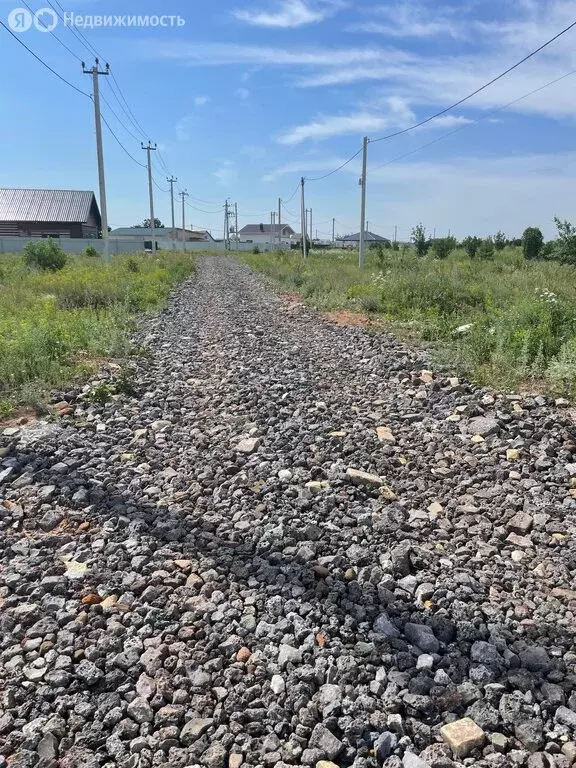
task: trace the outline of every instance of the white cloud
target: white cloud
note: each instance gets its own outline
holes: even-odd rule
[[[322,21],[326,15],[325,11],[314,10],[302,0],[283,0],[279,4],[278,10],[274,11],[236,10],[232,13],[237,19],[251,25],[265,27],[288,28],[294,28]]]
[[[346,158],[338,157],[329,157],[310,161],[305,158],[286,163],[268,172],[262,177],[262,181],[266,183],[272,183],[286,174],[297,173],[301,174],[304,173],[327,171],[339,166],[344,163]]]
[[[190,129],[193,125],[195,121],[195,115],[185,115],[176,122],[175,129],[176,137],[178,141],[186,141],[191,138]]]
[[[235,94],[236,97],[241,100],[247,100],[250,95],[250,90],[244,87],[240,87],[236,89]]]
[[[405,128],[416,121],[416,117],[413,111],[403,99],[391,97],[383,101],[381,114],[365,108],[353,114],[344,115],[320,116],[311,122],[294,127],[279,136],[277,140],[279,144],[295,145],[307,140],[324,140],[338,135],[355,134],[373,134],[378,132]],[[448,128],[466,124],[472,122],[468,117],[456,115],[445,115],[425,126],[421,130],[433,128]]]
[[[334,136],[346,134],[360,134],[368,132],[382,130],[390,124],[389,118],[364,112],[360,112],[356,114],[339,116],[323,116],[309,123],[294,127],[277,138],[278,143],[288,145],[295,145],[309,139],[323,140]]]
[[[194,98],[194,105],[197,106],[204,106],[210,99],[210,97],[203,95],[199,95]]]
[[[430,38],[443,36],[457,39],[462,37],[464,33],[464,26],[462,22],[454,20],[454,9],[438,7],[431,8],[421,3],[410,0],[369,9],[385,22],[373,20],[354,24],[347,27],[351,31],[382,35],[395,38]]]
[[[212,174],[222,185],[229,186],[237,181],[238,174],[234,162],[230,160],[225,159],[220,161],[218,168]]]

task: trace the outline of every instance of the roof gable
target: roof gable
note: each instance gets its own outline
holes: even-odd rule
[[[294,234],[294,231],[290,225],[286,224],[279,225],[277,224],[272,225],[270,224],[248,224],[238,231],[240,235],[265,234],[275,233],[277,235],[280,227],[283,234]]]

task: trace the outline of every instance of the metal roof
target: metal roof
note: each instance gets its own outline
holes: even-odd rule
[[[61,222],[84,223],[88,221],[89,216],[92,205],[96,206],[97,217],[99,215],[94,193],[90,191],[26,189],[0,188],[0,221],[35,222]]]
[[[374,233],[366,231],[365,234],[365,241],[390,242],[388,239]],[[350,242],[359,242],[360,238],[360,233],[350,235],[346,236],[337,238],[339,241]]]
[[[289,230],[288,234],[293,234],[294,232],[291,226],[287,224],[277,225],[279,224],[270,225],[272,224],[248,224],[238,231],[240,235],[256,234],[265,234],[274,233],[278,234],[279,226],[281,226],[282,232]]]
[[[151,229],[143,227],[122,227],[111,230],[110,237],[118,236],[141,237],[147,238],[151,236]],[[185,229],[186,235],[198,239],[204,238],[208,239],[212,239],[210,233],[205,230],[193,230]],[[155,238],[171,238],[172,234],[171,227],[155,227],[154,232]],[[174,229],[178,240],[182,235],[182,227]]]

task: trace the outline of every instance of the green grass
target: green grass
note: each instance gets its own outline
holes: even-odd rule
[[[426,343],[436,360],[448,363],[480,383],[502,388],[530,385],[568,396],[576,396],[576,268],[552,262],[525,262],[519,249],[507,249],[497,254],[494,261],[471,260],[461,251],[454,251],[447,260],[419,259],[410,249],[404,253],[388,251],[381,261],[369,252],[364,270],[357,268],[358,253],[333,252],[313,254],[305,261],[297,254],[242,254],[241,260],[274,280],[283,290],[300,294],[308,304],[320,310],[354,310],[368,314],[403,336]],[[470,324],[472,328],[462,335],[455,334],[455,328]]]
[[[32,405],[37,403],[49,388],[63,385],[90,369],[90,360],[127,356],[130,352],[129,334],[136,313],[160,308],[173,287],[194,271],[195,263],[193,255],[163,252],[154,257],[147,255],[117,256],[107,268],[100,259],[84,257],[69,257],[65,268],[57,272],[40,272],[26,268],[22,256],[6,255],[0,256],[0,416],[17,405]]]

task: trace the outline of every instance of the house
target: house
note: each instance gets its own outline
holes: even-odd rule
[[[342,243],[342,247],[354,248],[359,246],[360,238],[360,232],[346,236],[337,238],[338,242]],[[388,239],[368,231],[365,231],[365,242],[368,244],[379,242],[385,247],[390,247],[392,242]]]
[[[240,229],[238,234],[240,238],[240,242],[246,243],[263,244],[278,243],[278,238],[279,230],[281,233],[281,243],[284,245],[289,245],[294,241],[296,234],[292,227],[285,224],[281,225],[275,224],[249,224]]]
[[[101,216],[94,193],[89,191],[0,188],[0,236],[8,236],[66,238],[99,238],[101,233]]]
[[[144,248],[151,248],[151,230],[143,227],[121,227],[111,231],[110,237],[127,240],[141,240]],[[174,240],[182,242],[183,239],[182,234],[184,230],[184,240],[187,242],[214,242],[214,239],[208,231],[197,231],[179,228],[175,228],[174,233]],[[173,233],[171,227],[154,228],[154,237],[159,247],[166,247],[165,241],[173,241]]]

